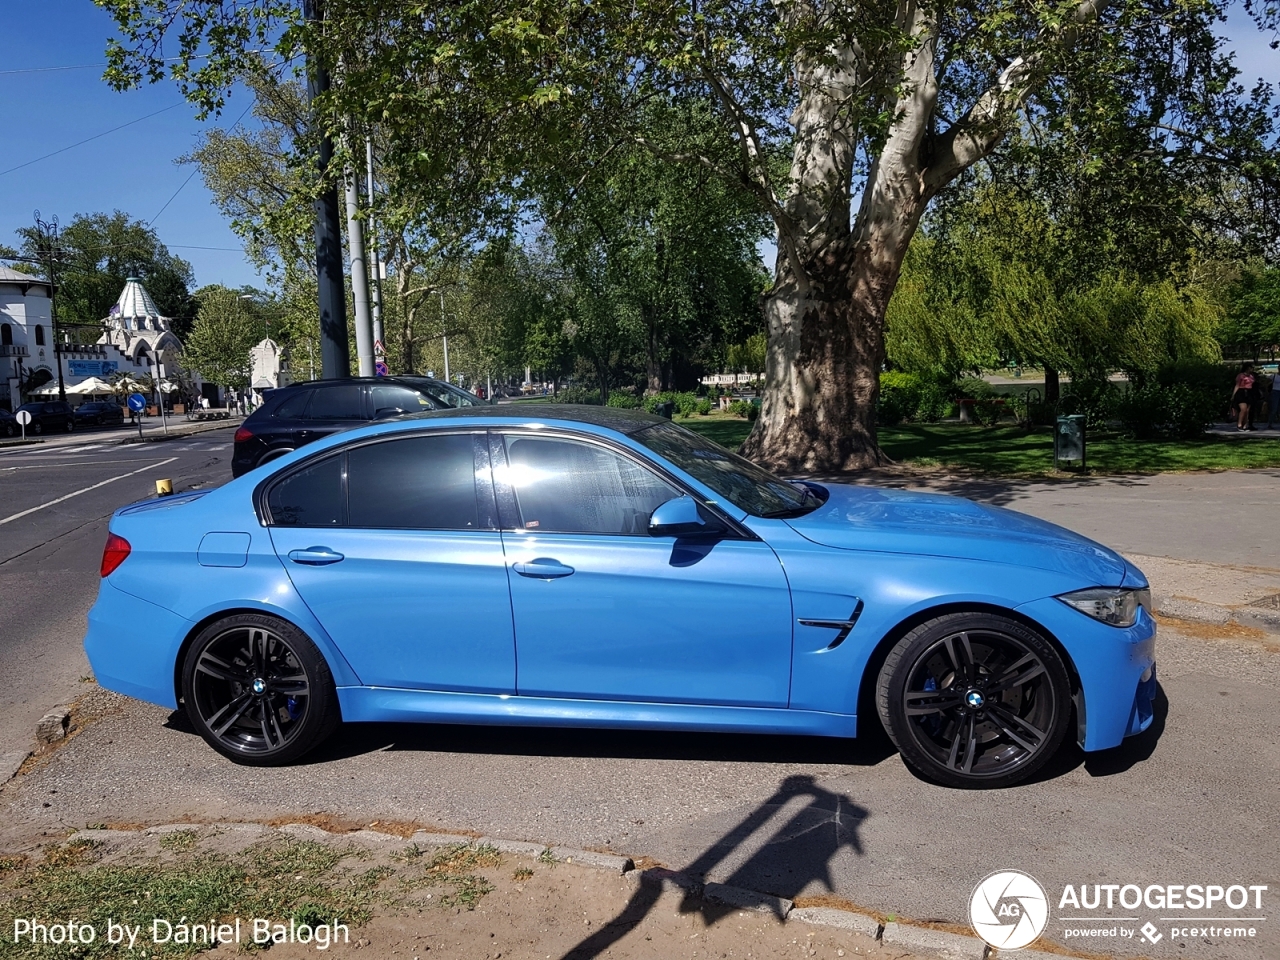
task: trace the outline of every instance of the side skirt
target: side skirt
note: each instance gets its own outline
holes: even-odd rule
[[[546,698],[356,686],[337,688],[344,722],[407,722],[702,731],[852,737],[856,734],[856,716],[793,709]]]

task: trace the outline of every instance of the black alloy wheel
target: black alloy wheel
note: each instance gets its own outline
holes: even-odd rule
[[[909,632],[891,651],[877,680],[877,707],[886,730],[908,765],[926,778],[950,787],[987,788],[1008,786],[1032,775],[1059,749],[1067,731],[1071,713],[1071,689],[1066,667],[1052,643],[1019,621],[991,614],[963,613],[938,617]]]
[[[197,636],[185,656],[182,680],[184,706],[191,721],[211,747],[240,764],[267,766],[289,763],[312,749],[336,727],[340,717],[332,675],[321,653],[307,636],[287,622],[265,615],[240,613],[212,624]]]

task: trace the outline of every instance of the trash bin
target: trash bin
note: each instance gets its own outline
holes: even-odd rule
[[[1080,414],[1057,416],[1054,437],[1054,458],[1056,467],[1060,461],[1078,461],[1081,467],[1086,466],[1086,435],[1085,416]]]
[[[675,406],[673,401],[664,401],[656,404],[656,414],[669,420],[673,419],[674,410]]]

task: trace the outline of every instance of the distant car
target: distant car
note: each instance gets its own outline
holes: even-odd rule
[[[110,426],[123,424],[125,418],[123,410],[120,405],[112,401],[91,401],[82,404],[74,410],[75,423],[79,426],[90,425]]]
[[[483,405],[485,401],[449,384],[426,377],[396,376],[392,377],[307,381],[271,391],[235,433],[232,466],[233,477],[238,477],[254,468],[325,436],[372,421],[433,410]]]
[[[17,435],[21,432],[21,427],[18,423],[14,414],[4,408],[0,408],[0,435],[7,437],[11,437]]]
[[[28,434],[39,434],[57,430],[72,432],[75,428],[75,419],[73,410],[70,404],[64,401],[43,401],[24,404],[19,408],[19,412],[24,411],[30,413],[32,420],[26,429]]]
[[[1098,543],[1036,518],[958,498],[859,485],[785,481],[678,424],[641,412],[599,406],[474,406],[400,418],[333,435],[214,490],[147,501],[117,510],[111,522],[84,647],[99,685],[185,713],[212,748],[240,763],[260,765],[290,763],[318,744],[342,721],[459,723],[851,736],[884,726],[907,764],[933,781],[956,787],[1005,787],[1033,775],[1071,737],[1087,752],[1113,748],[1152,725],[1156,692],[1155,633],[1147,581],[1135,566]]]

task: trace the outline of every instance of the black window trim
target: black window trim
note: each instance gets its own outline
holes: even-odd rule
[[[437,532],[468,532],[463,528],[355,528],[349,524],[347,453],[353,449],[396,440],[447,435],[470,435],[473,439],[473,456],[478,467],[482,453],[486,467],[490,466],[487,436],[484,428],[454,426],[444,429],[427,429],[392,433],[362,438],[337,447],[315,452],[296,463],[283,473],[266,478],[254,488],[253,503],[260,525],[265,528],[296,529],[363,529],[428,533]],[[269,500],[272,489],[301,471],[333,457],[342,457],[341,484],[342,520],[341,524],[310,527],[276,524],[271,515]],[[491,468],[483,472],[488,480],[476,479],[477,518],[493,525],[479,528],[472,532],[499,532],[499,514],[495,498],[495,487]]]
[[[504,436],[513,435],[536,438],[567,439],[596,445],[628,459],[657,476],[681,493],[692,498],[724,525],[726,532],[720,539],[758,541],[760,537],[726,513],[719,505],[706,500],[684,480],[636,451],[608,437],[561,428],[536,428],[513,424],[514,425],[489,428],[491,467],[506,462]],[[507,521],[520,518],[514,492],[509,485],[499,482],[495,473],[490,470],[502,533],[538,535],[538,531],[530,531],[518,526],[509,526]],[[546,535],[610,537],[629,536],[624,534],[572,533],[558,534],[549,530]],[[644,535],[628,535],[642,539]]]

